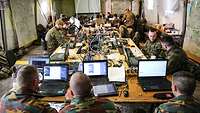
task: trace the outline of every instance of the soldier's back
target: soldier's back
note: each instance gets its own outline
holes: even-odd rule
[[[57,113],[57,111],[49,106],[47,103],[40,101],[39,97],[35,96],[31,94],[30,95],[20,94],[16,94],[14,91],[10,91],[10,92],[4,95],[1,100],[0,105],[0,113]]]
[[[162,104],[157,108],[156,107],[155,113],[200,113],[200,106],[199,108],[200,104],[199,101],[194,99],[193,97],[189,97],[182,95],[180,96],[179,96],[173,99],[166,103]]]
[[[91,98],[83,99],[79,100],[81,99],[73,99],[70,105],[68,105],[62,109],[59,113],[119,113],[118,109],[117,111],[113,103],[106,99],[97,99],[94,97]]]

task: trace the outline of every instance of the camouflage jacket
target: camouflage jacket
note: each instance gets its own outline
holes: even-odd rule
[[[146,54],[147,57],[154,56],[159,57],[163,56],[161,54],[162,50],[163,52],[162,47],[159,41],[157,40],[156,40],[153,42],[152,42],[149,40],[147,40],[145,44],[144,50],[143,48],[145,54]]]
[[[168,59],[168,73],[173,74],[173,73],[181,70],[190,71],[189,68],[190,70],[189,66],[189,62],[185,53],[181,48],[175,46],[171,48],[166,54],[166,59]]]
[[[101,97],[101,99],[93,97],[88,97],[90,98],[79,99],[81,98],[76,98],[72,99],[71,103],[69,103],[71,104],[66,106],[58,113],[119,113],[119,111],[115,108],[114,104],[106,99],[102,99]]]
[[[40,101],[38,97],[33,95],[17,94],[13,91],[10,91],[10,92],[6,94],[1,98],[0,107],[0,113],[57,113],[57,111],[49,106],[48,104],[41,101]]]
[[[183,95],[176,97],[170,100],[169,101],[169,102],[162,104],[158,107],[156,108],[154,113],[200,113],[200,105],[199,101],[194,99],[193,97],[190,97]]]
[[[58,30],[54,27],[50,29],[47,33],[45,39],[47,42],[47,50],[51,52],[55,50],[58,46],[64,43],[64,33],[60,30]]]

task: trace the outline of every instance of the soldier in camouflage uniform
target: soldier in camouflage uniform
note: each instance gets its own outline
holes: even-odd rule
[[[194,79],[192,74],[188,72],[184,71],[180,71],[173,74],[172,83],[172,91],[175,97],[167,102],[167,103],[162,104],[158,107],[156,108],[154,113],[200,113],[200,101],[196,99],[192,96],[195,90],[196,86],[196,80]]]
[[[125,9],[124,14],[122,20],[124,23],[124,25],[121,25],[119,28],[120,37],[125,38],[132,38],[134,35],[134,26],[135,16],[129,9]]]
[[[0,79],[6,78],[10,76],[11,76],[12,72],[10,69],[10,66],[5,54],[5,53],[2,49],[1,47],[0,49]]]
[[[45,40],[47,43],[47,49],[49,53],[51,53],[60,45],[64,43],[64,33],[63,29],[64,23],[61,19],[59,19],[55,22],[55,26],[50,29],[47,33],[45,39]]]
[[[37,74],[37,69],[32,66],[28,66],[30,65],[26,66],[21,66],[21,68],[17,71],[16,72],[15,85],[13,89],[7,93],[1,98],[0,107],[0,113],[57,113],[57,111],[49,106],[48,104],[41,101],[40,100],[39,96],[37,96],[36,92],[37,92],[39,81],[38,72]]]
[[[92,86],[90,81],[88,77],[85,74],[78,72],[74,74],[73,74],[70,81],[70,90],[69,88],[66,94],[66,99],[72,99],[70,105],[66,105],[59,113],[117,113],[120,111],[117,111],[113,103],[106,99],[100,99],[95,97],[90,94]]]
[[[149,40],[147,40],[145,44],[143,49],[142,49],[144,53],[148,58],[152,56],[161,57],[162,57],[161,51],[162,53],[162,47],[157,35],[157,31],[154,29],[150,29],[148,34]]]
[[[185,53],[182,49],[183,48],[179,48],[173,41],[172,37],[168,36],[164,36],[161,40],[161,44],[162,46],[166,51],[166,59],[168,59],[168,72],[169,74],[173,74],[173,73],[181,70],[190,71],[190,65],[187,57]]]

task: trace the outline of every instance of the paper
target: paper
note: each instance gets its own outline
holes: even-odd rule
[[[125,67],[123,66],[119,67],[109,67],[108,70],[108,75],[109,81],[124,82],[125,82]]]

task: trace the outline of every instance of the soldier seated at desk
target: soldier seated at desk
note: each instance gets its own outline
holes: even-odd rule
[[[0,105],[0,113],[57,113],[57,111],[49,106],[47,103],[41,101],[38,95],[36,94],[39,87],[39,78],[37,70],[35,67],[28,65],[24,66],[22,66],[13,74],[16,76],[15,80],[15,84],[13,89],[7,93],[1,98]]]
[[[69,83],[70,85],[70,89],[68,89],[68,90],[65,96],[66,96],[66,99],[71,99],[71,103],[70,104],[65,106],[64,108],[60,110],[60,113],[117,113],[120,111],[116,110],[116,109],[113,103],[106,99],[100,98],[102,99],[97,98],[93,96],[91,96],[91,90],[92,86],[89,77],[84,74],[80,72],[77,72],[72,75],[72,76]]]
[[[142,49],[145,55],[149,58],[152,56],[161,57],[163,56],[162,51],[163,53],[162,48],[161,43],[160,43],[158,34],[156,30],[157,29],[151,28],[150,27],[148,34],[148,38],[149,38],[145,43],[143,49]]]
[[[135,16],[128,8],[126,9],[125,9],[122,20],[123,22],[123,26],[122,24],[119,28],[120,37],[123,38],[132,38],[134,35],[134,30],[135,32],[134,26]]]
[[[200,111],[200,101],[196,99],[192,96],[195,90],[196,86],[196,82],[191,73],[185,71],[181,71],[173,74],[172,83],[172,87],[171,85],[172,91],[175,97],[167,102],[167,103],[162,104],[158,107],[156,108],[154,113],[199,113]]]
[[[59,19],[55,22],[55,26],[50,29],[47,33],[45,39],[45,40],[47,43],[47,49],[50,54],[60,45],[63,44],[64,40],[64,33],[63,29],[64,25],[65,25],[63,20]]]

